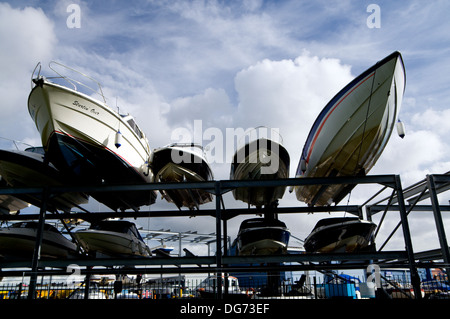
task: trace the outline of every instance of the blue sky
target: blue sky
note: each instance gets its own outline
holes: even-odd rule
[[[395,50],[402,52],[406,68],[406,89],[400,117],[406,126],[407,136],[402,140],[394,135],[371,174],[400,174],[405,186],[424,178],[426,174],[447,172],[450,168],[448,136],[450,116],[449,101],[450,41],[448,14],[450,5],[448,1],[243,1],[18,1],[0,1],[1,84],[0,89],[2,116],[0,120],[0,137],[23,141],[35,145],[40,143],[40,138],[28,113],[26,103],[30,87],[30,76],[37,62],[41,62],[46,73],[49,60],[56,60],[87,73],[101,82],[109,103],[133,114],[147,135],[153,148],[169,144],[173,131],[180,127],[191,129],[195,120],[202,120],[203,128],[213,127],[221,129],[264,125],[279,128],[291,157],[292,174],[313,121],[327,101],[354,77]],[[438,247],[431,215],[411,216],[411,226],[418,239],[413,242],[421,249]],[[288,217],[293,234],[305,238],[321,214]],[[67,22],[71,13],[66,10],[72,3],[80,6],[80,28],[69,28]],[[372,13],[366,10],[371,3],[380,8],[380,28],[369,28],[367,20]],[[229,167],[227,162],[213,164],[216,179],[228,179]],[[351,200],[357,203],[375,191],[362,189],[354,191]],[[287,206],[299,204],[293,196],[286,195],[283,203]],[[215,225],[210,219],[199,224],[194,222],[187,227]],[[179,220],[163,222],[180,231]],[[398,220],[396,215],[392,220],[394,226]],[[156,228],[162,221],[155,221]]]

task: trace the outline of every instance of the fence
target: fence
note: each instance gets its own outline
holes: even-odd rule
[[[294,280],[280,280],[280,277],[270,278],[265,277],[255,278],[240,286],[236,277],[229,277],[228,284],[223,284],[228,290],[222,289],[224,298],[238,295],[243,298],[259,299],[263,298],[310,299],[346,298],[354,299],[367,298],[414,298],[414,294],[411,284],[405,281],[405,277],[381,277],[381,287],[375,287],[374,283],[364,281],[360,278],[342,275],[326,276],[308,276],[302,275]],[[211,277],[202,280],[198,279],[187,279],[183,276],[178,277],[144,280],[140,282],[123,280],[112,280],[107,282],[91,281],[87,290],[85,283],[69,284],[65,282],[49,282],[38,284],[35,299],[162,299],[215,298],[217,294],[217,281]],[[431,280],[422,280],[422,297],[432,299],[450,299],[450,286],[445,278],[437,276]],[[0,283],[0,299],[28,299],[28,286],[25,282],[15,283]]]

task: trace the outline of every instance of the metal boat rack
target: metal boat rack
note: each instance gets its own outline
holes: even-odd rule
[[[381,175],[354,177],[312,178],[293,178],[273,180],[260,180],[236,181],[226,180],[192,183],[160,183],[131,185],[71,186],[24,188],[0,188],[0,194],[14,195],[21,194],[41,194],[43,200],[39,214],[7,215],[0,215],[0,220],[38,220],[41,226],[38,230],[35,250],[32,260],[0,260],[0,276],[30,276],[30,293],[36,288],[37,276],[48,275],[68,275],[68,265],[75,264],[79,266],[82,275],[101,274],[116,274],[121,271],[113,268],[119,265],[124,266],[126,274],[197,273],[220,273],[258,271],[262,272],[337,269],[364,269],[375,264],[382,268],[409,268],[415,296],[420,296],[420,279],[417,271],[417,267],[443,267],[450,275],[450,255],[442,219],[441,212],[450,210],[450,206],[440,206],[436,194],[450,188],[450,175],[430,175],[423,181],[403,191],[399,175]],[[225,208],[222,197],[226,193],[238,187],[321,185],[333,184],[379,184],[384,188],[362,205],[341,205],[321,207],[276,207],[276,214],[289,214],[323,212],[347,212],[363,218],[363,206],[365,206],[368,220],[378,212],[398,211],[405,244],[405,251],[373,251],[353,253],[313,254],[304,253],[268,256],[228,256],[227,221],[237,216],[247,214],[264,214],[264,209],[250,208]],[[83,219],[88,221],[98,219],[115,218],[189,217],[192,216],[212,216],[215,220],[215,243],[217,252],[215,256],[195,256],[188,254],[184,257],[162,257],[121,259],[97,258],[88,258],[48,260],[40,259],[39,253],[44,222],[51,219]],[[141,211],[58,213],[46,211],[46,199],[57,193],[82,191],[87,193],[98,192],[173,189],[200,189],[208,190],[215,195],[215,209],[160,211]],[[407,215],[412,211],[433,211],[441,247],[439,250],[415,254],[413,250]],[[386,189],[392,190],[391,196],[374,204],[367,204]],[[430,198],[432,205],[416,205],[425,198]],[[427,263],[431,260],[443,260],[443,263]],[[219,288],[217,298],[222,299],[222,293]],[[409,198],[409,204],[405,205],[405,198]],[[218,275],[219,285],[222,277]]]

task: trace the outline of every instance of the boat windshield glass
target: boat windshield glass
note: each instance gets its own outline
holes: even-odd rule
[[[142,132],[134,120],[134,118],[133,120],[132,118],[127,121],[130,126],[135,132],[138,136],[139,138],[143,138],[143,134]]]
[[[116,221],[112,222],[101,222],[96,224],[92,224],[90,228],[94,230],[99,230],[116,232],[121,233],[130,233],[137,237],[138,239],[143,240],[134,224],[126,222],[127,221]]]
[[[127,233],[130,227],[128,223],[118,222],[106,222],[102,223],[94,224],[89,228],[96,230],[112,231],[114,232]]]
[[[26,148],[25,151],[29,152],[36,153],[43,155],[45,155],[45,151],[43,147],[28,147],[30,148]]]

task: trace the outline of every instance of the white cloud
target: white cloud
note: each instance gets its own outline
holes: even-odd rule
[[[29,7],[21,9],[16,9],[5,3],[0,3],[0,39],[2,46],[0,53],[0,80],[1,84],[0,89],[2,115],[0,122],[0,136],[12,139],[23,139],[31,134],[37,137],[34,124],[28,114],[27,105],[27,99],[31,84],[31,74],[37,62],[49,59],[58,40],[54,35],[52,22],[46,17],[42,10]]]
[[[239,127],[254,127],[262,125],[279,129],[286,147],[291,156],[291,172],[296,168],[298,159],[312,124],[326,103],[346,84],[353,78],[350,71],[350,67],[342,64],[339,60],[326,58],[321,59],[306,53],[292,60],[273,61],[266,59],[239,72],[235,79],[239,102],[235,124]]]

